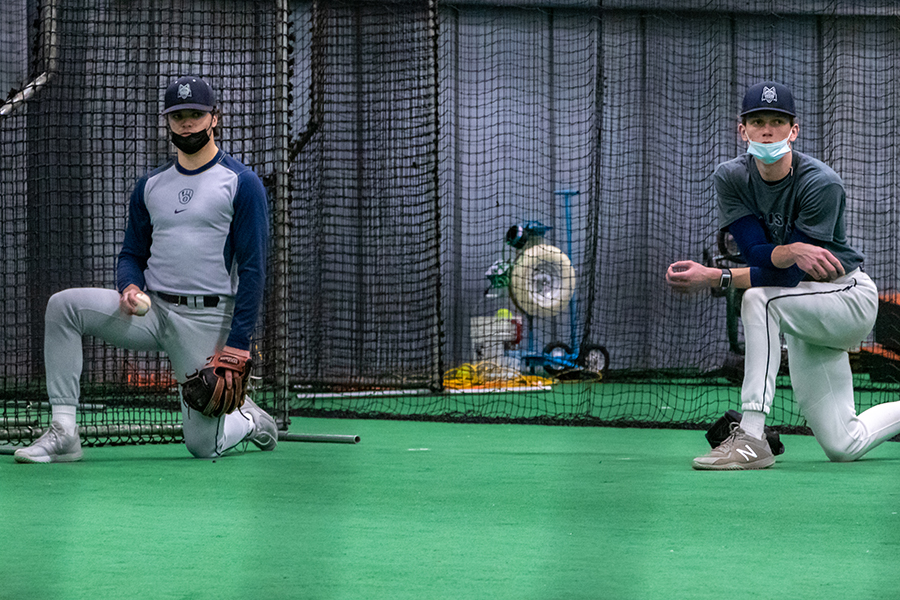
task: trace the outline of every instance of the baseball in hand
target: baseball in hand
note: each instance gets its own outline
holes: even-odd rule
[[[136,315],[141,316],[145,315],[149,311],[151,304],[150,298],[145,294],[139,291],[135,296],[136,305],[134,310]]]

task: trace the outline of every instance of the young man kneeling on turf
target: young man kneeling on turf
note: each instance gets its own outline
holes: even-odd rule
[[[900,431],[900,402],[883,403],[856,415],[848,349],[858,346],[873,329],[878,307],[878,294],[875,284],[861,268],[864,257],[847,242],[844,223],[845,191],[840,177],[824,163],[791,148],[800,133],[790,89],[772,81],[751,86],[744,95],[738,131],[748,146],[747,154],[719,165],[714,174],[721,228],[733,236],[748,267],[720,270],[689,261],[676,261],[667,269],[666,282],[677,292],[690,293],[714,287],[744,289],[741,312],[745,341],[744,378],[741,393],[743,414],[740,423],[734,423],[727,439],[707,454],[693,459],[692,468],[703,470],[761,469],[771,466],[776,460],[764,435],[765,420],[774,398],[776,376],[781,362],[781,334],[787,346],[791,384],[798,407],[830,461],[854,461]]]
[[[268,210],[265,190],[257,174],[218,148],[214,137],[220,116],[212,88],[199,77],[185,76],[171,83],[165,91],[163,114],[178,156],[138,180],[131,196],[128,220],[117,270],[117,289],[74,288],[55,293],[48,302],[45,319],[45,366],[52,417],[51,427],[30,446],[14,452],[17,463],[75,462],[84,457],[76,419],[83,357],[82,338],[87,334],[123,349],[166,352],[182,391],[183,433],[187,449],[196,458],[214,458],[245,440],[268,452],[276,447],[278,432],[275,420],[243,394],[250,370],[250,342],[263,294],[268,238]],[[213,387],[226,393],[205,394],[220,377],[226,385]]]

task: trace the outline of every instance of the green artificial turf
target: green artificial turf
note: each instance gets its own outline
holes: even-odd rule
[[[355,420],[294,419],[292,432],[361,435],[360,444],[281,443],[274,453],[253,450],[212,461],[191,459],[182,444],[86,448],[84,462],[65,465],[20,465],[0,455],[0,598],[5,600],[182,599],[552,599],[894,599],[900,596],[900,443],[886,443],[855,464],[830,464],[811,436],[783,436],[787,451],[769,471],[723,473],[691,471],[690,458],[709,449],[699,431]]]

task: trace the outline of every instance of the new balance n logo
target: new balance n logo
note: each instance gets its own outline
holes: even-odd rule
[[[735,448],[735,451],[742,456],[745,460],[749,462],[751,457],[754,458],[758,458],[757,453],[748,445],[743,446],[746,450],[739,448]]]

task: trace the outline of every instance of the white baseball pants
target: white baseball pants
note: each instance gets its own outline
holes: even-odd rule
[[[744,292],[741,312],[745,341],[745,370],[742,392],[742,410],[769,412],[774,397],[775,383],[781,360],[780,334],[784,335],[788,355],[790,376],[795,400],[802,415],[831,461],[850,461],[858,459],[871,449],[900,432],[900,401],[877,405],[856,415],[852,375],[847,350],[858,346],[872,330],[877,315],[878,295],[876,286],[865,272],[856,270],[832,282],[801,282],[796,288],[768,287],[751,288]]]

